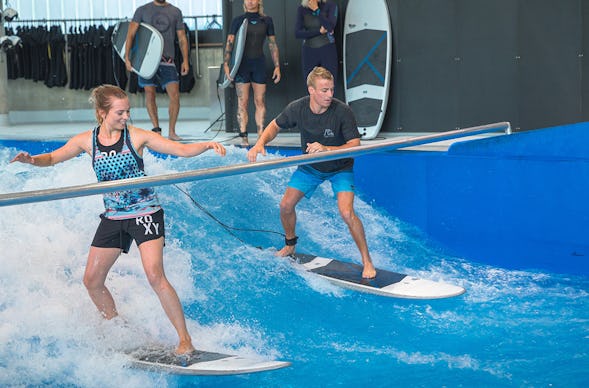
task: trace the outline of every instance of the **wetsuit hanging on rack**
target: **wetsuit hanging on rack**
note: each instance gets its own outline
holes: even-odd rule
[[[48,65],[49,64],[45,80],[45,85],[49,87],[57,86],[61,87],[66,85],[68,77],[67,76],[65,63],[64,59],[66,42],[60,26],[52,26],[46,35],[49,59]]]

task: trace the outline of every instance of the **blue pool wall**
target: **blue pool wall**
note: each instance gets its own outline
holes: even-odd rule
[[[402,150],[356,157],[356,180],[361,195],[375,205],[387,210],[390,214],[416,226],[450,253],[475,261],[512,269],[543,270],[589,276],[589,123],[580,123],[455,143],[445,152],[413,151]]]

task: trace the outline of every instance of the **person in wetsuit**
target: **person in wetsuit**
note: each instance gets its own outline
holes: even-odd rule
[[[163,35],[164,46],[160,65],[155,75],[150,79],[138,78],[139,86],[144,88],[146,107],[155,132],[161,133],[156,101],[156,89],[158,85],[167,91],[170,101],[168,109],[169,115],[169,132],[168,137],[173,140],[182,140],[176,133],[175,127],[179,113],[180,105],[179,76],[174,62],[175,50],[175,37],[177,36],[182,55],[181,74],[186,76],[190,70],[189,63],[189,52],[188,41],[184,26],[182,13],[180,9],[168,3],[164,0],[155,0],[136,9],[128,30],[125,51],[125,61],[128,72],[132,70],[131,63],[129,57],[133,42],[140,23],[144,22],[153,26]]]
[[[297,17],[295,25],[295,35],[297,39],[303,39],[302,50],[302,67],[304,80],[315,66],[320,66],[329,70],[334,77],[334,82],[337,83],[338,65],[338,55],[334,35],[334,31],[337,21],[338,13],[338,9],[336,4],[326,0],[302,0],[300,5],[297,10]]]
[[[255,162],[259,153],[265,154],[265,145],[276,137],[280,129],[299,128],[302,152],[308,154],[355,147],[360,145],[360,135],[353,112],[345,102],[333,98],[334,82],[332,74],[324,68],[316,67],[309,74],[307,81],[309,95],[290,103],[275,119],[270,122],[256,143],[247,153],[247,157],[250,162]],[[349,228],[350,233],[360,252],[363,265],[362,278],[374,278],[376,274],[369,252],[362,222],[354,212],[354,178],[353,167],[354,161],[351,157],[341,159],[299,166],[290,179],[280,205],[280,217],[285,233],[285,246],[277,252],[277,256],[289,256],[294,254],[298,238],[295,233],[296,221],[295,207],[303,197],[310,198],[317,186],[325,181],[329,181],[336,196],[340,215]]]
[[[104,284],[109,271],[122,252],[127,253],[134,239],[137,244],[147,279],[159,298],[165,312],[177,332],[179,339],[176,354],[181,355],[193,352],[194,348],[188,331],[182,306],[175,290],[165,276],[163,261],[164,235],[164,212],[153,188],[140,188],[103,194],[105,210],[100,216],[101,220],[90,248],[83,281],[93,302],[105,319],[112,319],[118,315],[113,297]],[[127,124],[130,118],[130,107],[128,97],[122,89],[111,85],[104,85],[93,89],[90,100],[94,105],[98,125],[93,129],[74,136],[63,146],[51,152],[32,156],[26,152],[20,152],[10,161],[25,163],[41,167],[51,166],[73,158],[84,152],[91,156],[93,165],[98,181],[110,181],[145,176],[143,154],[146,148],[160,153],[184,157],[193,157],[211,149],[224,157],[226,150],[220,143],[206,142],[185,144],[169,140],[151,131],[147,131]]]
[[[266,112],[265,100],[266,86],[266,70],[263,48],[264,42],[268,36],[268,44],[274,66],[272,78],[275,84],[279,82],[281,78],[278,47],[276,41],[274,27],[272,18],[263,13],[263,0],[244,0],[243,5],[245,13],[233,19],[227,38],[224,57],[224,71],[228,79],[235,82],[237,98],[238,98],[237,117],[242,144],[245,146],[249,145],[247,131],[250,84],[254,94],[255,119],[259,136],[263,132]],[[248,25],[243,58],[234,80],[230,76],[230,66],[231,56],[234,49],[235,36],[244,19],[248,19]]]

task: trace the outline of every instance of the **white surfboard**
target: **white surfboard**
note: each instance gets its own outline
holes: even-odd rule
[[[413,299],[437,299],[453,297],[464,293],[465,289],[459,286],[414,277],[377,268],[377,276],[373,279],[362,279],[362,265],[310,255],[295,253],[293,259],[303,267],[306,271],[314,273],[336,285],[353,290],[390,297]]]
[[[371,0],[369,6],[367,0],[349,0],[345,14],[343,46],[344,90],[345,100],[354,112],[362,139],[374,139],[380,131],[385,116],[391,82],[392,50],[392,36],[389,12],[386,0]]]
[[[185,375],[233,375],[275,370],[290,366],[291,362],[267,360],[261,360],[233,355],[198,350],[189,356],[175,356],[173,348],[160,346],[149,346],[129,352],[130,360],[130,366],[137,368],[174,374]]]
[[[163,47],[163,38],[160,32],[151,25],[141,22],[135,36],[134,42],[130,52],[130,58],[133,71],[142,77],[148,79],[153,77],[157,70],[162,59]],[[125,60],[125,51],[127,34],[130,22],[126,20],[118,22],[115,28],[111,39],[113,47],[121,59]]]
[[[247,32],[247,28],[249,22],[247,18],[245,18],[242,24],[239,28],[235,36],[232,54],[230,62],[230,76],[233,80],[236,75],[241,63],[243,57]],[[227,77],[223,71],[223,81],[219,85],[219,87],[224,88],[228,87],[232,83]]]

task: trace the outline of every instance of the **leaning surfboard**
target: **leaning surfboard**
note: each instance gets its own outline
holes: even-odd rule
[[[465,288],[458,286],[415,277],[381,269],[377,269],[377,276],[373,279],[362,279],[362,266],[358,264],[305,254],[295,253],[292,259],[303,267],[306,271],[316,274],[334,284],[339,286],[357,291],[390,297],[413,299],[437,299],[453,297],[465,293]]]
[[[175,355],[173,348],[158,346],[148,346],[129,352],[130,364],[131,367],[153,371],[158,371],[171,374],[188,375],[232,375],[268,371],[284,368],[290,366],[291,362],[268,360],[261,360],[234,355],[198,350],[189,355],[179,356]]]
[[[355,114],[359,131],[363,139],[374,139],[380,131],[385,116],[391,81],[392,49],[392,37],[389,10],[385,0],[371,0],[369,6],[365,0],[350,0],[345,13],[343,46],[344,92],[346,101]]]
[[[157,70],[161,61],[163,50],[163,38],[160,32],[151,25],[144,23],[140,23],[130,53],[130,59],[133,71],[142,77],[148,79],[153,77]],[[130,21],[124,20],[116,24],[111,40],[113,47],[121,59],[125,60],[125,55],[126,39]]]
[[[234,49],[232,52],[230,63],[230,76],[233,80],[236,75],[241,63],[243,57],[247,32],[247,27],[249,22],[246,17],[243,22],[239,28],[235,36],[234,45]],[[223,71],[223,79],[219,86],[219,87],[224,88],[228,87],[232,82]]]

